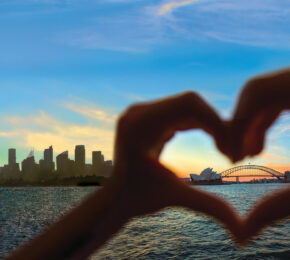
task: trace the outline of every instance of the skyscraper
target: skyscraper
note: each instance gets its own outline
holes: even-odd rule
[[[36,170],[37,170],[37,166],[34,159],[34,153],[32,150],[27,157],[27,158],[22,161],[22,171],[24,175],[33,176],[31,175],[35,174]]]
[[[16,163],[16,149],[12,148],[11,147],[8,151],[8,165],[5,165],[4,168],[4,172],[10,176],[11,177],[16,177],[19,173],[20,172],[19,165],[20,164]]]
[[[66,152],[63,152],[56,157],[57,172],[61,175],[65,175],[66,171],[67,171],[68,163],[68,151],[64,151]]]
[[[93,151],[92,154],[92,164],[93,174],[98,176],[102,175],[102,170],[104,162],[104,157],[101,152],[102,151]]]
[[[108,177],[111,175],[113,168],[113,164],[112,160],[108,160],[104,162],[103,172],[103,176]]]
[[[12,148],[11,147],[8,151],[8,165],[11,166],[12,166],[16,164],[16,149]]]
[[[51,145],[49,148],[44,150],[44,167],[45,169],[50,171],[54,170],[53,157],[53,149]]]
[[[77,145],[75,148],[75,165],[76,175],[79,176],[84,176],[85,174],[85,146],[83,145]]]

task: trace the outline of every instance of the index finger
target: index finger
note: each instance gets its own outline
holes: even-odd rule
[[[290,192],[290,187],[287,188],[265,197],[258,203],[250,213],[246,219],[244,225],[244,232],[242,240],[245,243],[252,237],[258,234],[263,228],[272,223],[290,216],[290,206],[289,202]]]
[[[158,154],[164,143],[172,137],[176,131],[181,130],[194,129],[198,128],[213,136],[217,143],[217,139],[221,139],[224,133],[223,130],[223,124],[220,118],[214,109],[209,105],[197,94],[193,92],[187,92],[182,94],[159,100],[152,102],[136,105],[131,107],[124,113],[119,122],[117,142],[120,141],[126,142],[127,149],[129,145],[134,151],[139,150],[148,152],[153,149]]]
[[[240,160],[247,155],[255,155],[262,151],[264,144],[265,135],[266,131],[278,117],[282,111],[290,109],[290,69],[258,77],[248,82],[242,91],[235,111],[231,126],[232,126],[232,152],[234,161]]]

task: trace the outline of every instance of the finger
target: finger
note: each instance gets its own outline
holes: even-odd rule
[[[231,125],[231,140],[228,142],[232,144],[231,150],[228,153],[232,154],[232,160],[237,161],[242,159],[248,155],[255,155],[262,151],[264,144],[265,134],[267,130],[279,116],[282,111],[290,109],[290,69],[283,71],[253,79],[249,82],[242,91],[234,115]]]
[[[241,228],[242,220],[236,210],[226,201],[222,198],[215,195],[209,193],[205,191],[199,190],[187,185],[187,186],[180,189],[178,193],[180,201],[179,205],[186,207],[192,210],[197,211],[212,217],[223,225],[230,233],[233,239],[237,242],[241,241],[242,232]]]
[[[130,108],[124,114],[121,118],[118,125],[118,134],[117,141],[119,140],[132,148],[135,153],[138,150],[144,152],[150,152],[156,156],[158,156],[164,144],[173,136],[176,131],[181,130],[194,129],[199,128],[203,130],[214,137],[216,141],[224,136],[223,124],[220,118],[214,109],[207,104],[200,96],[193,92],[188,92],[183,94],[160,100],[154,102],[137,105]]]
[[[245,243],[251,238],[261,232],[263,228],[272,223],[290,216],[290,205],[289,201],[290,195],[290,187],[289,187],[281,191],[275,193],[269,196],[264,197],[258,204],[254,206],[254,208],[244,222],[244,232],[242,240]]]
[[[240,241],[241,233],[241,228],[240,228],[242,221],[236,210],[225,200],[213,194],[195,188],[185,183],[175,176],[176,175],[157,161],[148,159],[147,164],[151,166],[150,172],[156,172],[155,176],[159,177],[155,181],[154,186],[157,186],[159,195],[155,197],[153,201],[151,199],[148,205],[144,202],[142,206],[146,205],[146,213],[143,206],[139,210],[142,214],[155,211],[167,206],[181,206],[207,215],[222,223],[229,231],[232,236],[236,241]],[[134,210],[136,210],[135,206]]]

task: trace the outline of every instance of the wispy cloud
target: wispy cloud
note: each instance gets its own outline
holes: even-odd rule
[[[114,123],[117,117],[117,115],[110,113],[101,109],[88,106],[84,105],[78,105],[71,103],[69,103],[65,105],[66,108],[71,110],[75,112],[84,116],[89,119],[92,119],[107,123]]]
[[[290,170],[290,163],[286,162],[284,163],[270,162],[267,164],[265,165],[267,166],[274,169],[278,170],[283,173],[283,172],[288,171]]]
[[[12,132],[6,131],[8,132],[4,131],[1,131],[0,134],[1,137],[10,137],[15,136],[19,134],[19,132],[13,131]]]
[[[290,4],[281,0],[268,0],[262,4],[257,0],[234,1],[230,0],[222,0],[218,1],[206,0],[174,0],[158,3],[154,2],[122,0],[103,0],[95,5],[101,4],[106,11],[106,15],[97,12],[95,17],[90,17],[81,25],[66,31],[55,32],[52,40],[58,44],[63,44],[82,49],[103,50],[143,54],[155,48],[177,42],[182,43],[201,41],[219,41],[242,45],[289,48],[290,38],[288,31],[288,25],[290,21]],[[110,15],[112,8],[117,3],[126,3],[130,8],[121,10]],[[179,12],[173,12],[179,7]],[[195,4],[194,8],[190,6]]]
[[[255,46],[272,47],[289,48],[290,37],[288,31],[288,26],[290,14],[290,2],[278,1],[269,0],[262,3],[257,0],[233,1],[229,0],[213,1],[199,1],[201,0],[189,1],[171,1],[162,5],[156,5],[155,14],[167,21],[163,24],[170,29],[166,32],[174,32],[180,35],[185,40],[193,41],[200,40],[214,40],[236,44]],[[176,8],[183,6],[188,6],[196,2],[201,2],[194,8],[182,8],[181,12],[174,13],[169,16],[164,14],[171,12]]]
[[[147,98],[149,97],[145,97],[135,93],[131,92],[127,92],[116,90],[112,90],[112,93],[116,94],[116,95],[131,101],[138,102],[143,102],[149,99]]]
[[[287,160],[285,161],[289,160],[289,158],[285,156],[283,156],[276,154],[269,153],[265,153],[261,155],[261,158],[270,161],[268,160],[273,160],[284,161]]]
[[[9,116],[3,119],[9,126],[8,130],[0,132],[0,137],[11,138],[11,142],[15,141],[20,146],[29,148],[33,147],[37,151],[43,151],[47,146],[53,145],[55,153],[60,153],[67,149],[73,156],[75,144],[85,144],[88,152],[87,158],[90,158],[90,151],[97,150],[102,150],[106,157],[107,158],[112,158],[113,153],[114,125],[116,115],[100,108],[96,109],[89,106],[79,106],[73,103],[68,103],[66,108],[85,117],[90,122],[83,124],[57,119],[57,118],[43,111],[33,115],[27,116]]]
[[[181,1],[172,1],[168,3],[162,5],[158,10],[158,15],[164,15],[171,12],[175,9],[180,7],[192,4],[196,2],[200,2],[202,0],[185,0]]]

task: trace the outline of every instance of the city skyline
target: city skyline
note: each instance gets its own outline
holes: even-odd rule
[[[92,156],[88,156],[92,160],[87,160],[85,145],[75,145],[74,159],[70,159],[73,157],[69,157],[69,151],[67,150],[57,154],[58,155],[53,155],[53,147],[51,144],[48,148],[43,149],[43,155],[41,159],[39,159],[39,165],[43,164],[43,167],[48,169],[52,171],[57,171],[57,166],[56,162],[60,156],[65,156],[69,160],[76,162],[80,161],[84,166],[89,164],[93,168],[97,168],[97,164],[101,162],[110,162],[111,165],[114,162],[111,160],[105,160],[105,158],[101,151],[91,151]],[[0,165],[0,174],[3,166],[8,165],[19,164],[21,166],[20,162],[22,162],[31,157],[35,158],[33,149],[31,149],[27,156],[23,158],[23,160],[20,159],[18,164],[17,162],[17,148],[8,148],[7,164]],[[276,167],[272,167],[272,168],[282,172],[289,171],[290,168],[284,167]],[[189,174],[194,173],[192,172],[179,176],[181,177],[185,177]],[[251,165],[250,161],[247,165]],[[166,166],[170,168],[170,164]],[[82,168],[78,169],[78,170],[82,171]],[[232,165],[230,168],[234,167]],[[241,163],[238,165],[242,165]],[[207,169],[208,167],[204,168]],[[21,167],[18,168],[21,169]],[[222,169],[225,170],[227,169]]]
[[[85,145],[76,145],[75,148],[74,160],[69,158],[69,152],[65,151],[57,155],[55,162],[53,159],[53,146],[50,146],[43,151],[43,158],[36,162],[33,150],[30,151],[27,157],[18,163],[16,155],[16,149],[11,147],[8,151],[8,163],[0,167],[0,184],[5,186],[9,185],[76,185],[83,182],[99,184],[111,175],[113,164],[112,160],[105,160],[105,158],[101,151],[93,151],[92,154],[93,159],[91,164],[86,163],[85,156],[86,154]]]
[[[289,66],[290,55],[289,42],[290,2],[281,0],[257,1],[208,0],[200,1],[191,1],[149,0],[145,1],[115,0],[59,1],[3,0],[0,4],[0,33],[3,39],[0,43],[0,143],[0,165],[6,164],[7,150],[12,146],[17,148],[19,158],[24,158],[27,154],[27,150],[34,146],[35,156],[40,157],[43,150],[53,144],[55,152],[60,153],[66,149],[73,155],[76,142],[85,145],[90,157],[95,145],[102,151],[106,158],[112,159],[116,121],[119,115],[132,103],[149,101],[190,90],[198,92],[218,111],[222,118],[228,118],[232,115],[239,92],[248,79],[254,76]],[[228,159],[218,152],[212,139],[199,131],[179,133],[165,148],[160,160],[182,177],[191,172],[200,172],[214,162],[215,170],[220,171],[232,166]],[[265,150],[258,156],[239,163],[244,164],[249,162],[282,170],[290,168],[290,115],[286,112],[268,132]]]
[[[39,164],[43,163],[44,168],[46,168],[50,170],[57,170],[56,166],[55,162],[56,164],[57,157],[63,154],[67,154],[69,160],[78,161],[78,159],[76,159],[76,155],[74,155],[74,159],[69,158],[69,153],[67,150],[53,156],[53,146],[51,145],[50,147],[43,150],[43,154],[42,158],[39,159]],[[18,160],[17,157],[17,148],[9,148],[8,151],[7,162],[1,165],[0,163],[0,168],[4,166],[4,165],[8,165],[19,164],[25,160],[31,157],[35,158],[34,151],[33,149],[30,150],[27,156],[22,159]],[[108,161],[112,162],[112,160],[105,160],[105,158],[101,151],[92,151],[92,157],[91,164],[90,163],[90,161],[87,161],[87,157],[84,156],[84,165],[88,165],[93,165],[94,161],[94,154],[96,155],[95,158],[95,163],[100,162],[100,159],[105,162]],[[85,150],[85,145],[76,145],[75,147],[81,146],[84,148],[84,152]],[[96,159],[96,156],[100,158]],[[46,154],[49,152],[49,155]]]

